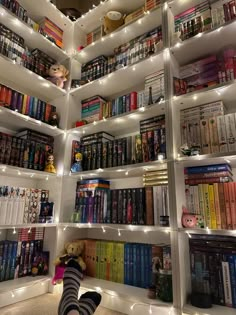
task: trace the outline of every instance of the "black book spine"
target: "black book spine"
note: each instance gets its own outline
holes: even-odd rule
[[[122,163],[123,147],[123,139],[118,139],[117,142],[117,166],[121,166],[123,165]]]
[[[132,190],[132,224],[136,224],[138,223],[137,220],[138,222],[137,217],[137,206],[138,206],[137,202],[136,198],[137,200],[136,194],[137,196],[137,191],[134,187]]]
[[[102,143],[98,143],[97,146],[97,160],[96,167],[97,169],[102,168],[102,153],[103,155],[102,148]]]
[[[114,140],[113,143],[113,167],[117,167],[118,165],[118,140]]]
[[[123,196],[122,191],[120,188],[118,191],[118,209],[117,213],[118,211],[117,215],[118,219],[118,224],[121,224],[123,220],[122,221],[123,217]]]
[[[113,141],[109,141],[108,144],[108,168],[113,166]]]
[[[108,166],[108,142],[106,142],[102,144],[102,168],[107,168]]]
[[[122,192],[123,197],[122,202],[122,206],[123,210],[122,213],[123,211],[122,215],[123,219],[122,217],[122,222],[123,224],[127,224],[127,191],[125,188]]]
[[[118,208],[117,210],[118,206],[118,190],[112,190],[112,222],[113,224],[117,224],[118,218]]]

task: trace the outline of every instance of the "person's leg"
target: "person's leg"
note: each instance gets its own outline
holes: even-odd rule
[[[63,281],[63,291],[61,299],[59,304],[58,313],[60,315],[92,315],[95,311],[101,300],[101,295],[96,292],[87,292],[81,296],[78,301],[78,294],[80,286],[80,281],[82,278],[82,272],[81,268],[77,262],[73,260],[70,260],[65,270]]]

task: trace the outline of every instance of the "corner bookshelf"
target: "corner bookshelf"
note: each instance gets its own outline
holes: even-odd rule
[[[179,148],[181,144],[180,121],[180,110],[221,99],[227,106],[228,112],[234,112],[235,92],[235,80],[212,86],[201,90],[174,97],[173,84],[173,77],[178,75],[181,66],[208,54],[217,52],[225,46],[236,44],[234,35],[235,21],[204,32],[182,42],[172,42],[174,31],[174,16],[204,1],[200,0],[178,1],[163,1],[161,6],[120,28],[110,35],[105,36],[78,52],[77,48],[86,43],[86,34],[100,25],[100,18],[108,11],[113,9],[130,12],[144,5],[145,0],[106,0],[73,23],[66,17],[48,0],[38,0],[33,4],[28,0],[18,1],[28,12],[31,18],[38,22],[45,15],[64,30],[64,50],[60,49],[31,28],[2,6],[0,6],[1,22],[17,33],[21,30],[22,36],[31,48],[39,48],[65,65],[70,69],[71,79],[81,77],[81,65],[100,55],[110,55],[117,46],[142,34],[156,26],[162,25],[163,35],[163,47],[151,56],[131,65],[126,66],[107,75],[77,88],[71,90],[69,81],[65,90],[59,88],[31,71],[16,64],[5,56],[0,56],[1,75],[0,82],[22,93],[37,97],[56,106],[61,119],[59,128],[55,128],[13,111],[0,107],[0,127],[9,130],[14,134],[20,129],[27,128],[53,136],[55,140],[55,156],[57,175],[0,164],[0,185],[10,185],[50,189],[50,197],[55,204],[54,210],[55,220],[53,224],[28,224],[12,226],[0,226],[0,240],[11,237],[15,229],[41,227],[45,228],[44,250],[50,250],[50,264],[49,277],[41,278],[23,278],[2,283],[0,291],[0,307],[51,291],[61,291],[61,286],[51,287],[50,280],[54,273],[53,259],[59,254],[65,242],[76,238],[154,244],[170,244],[172,253],[173,303],[164,303],[159,300],[146,299],[147,290],[97,279],[89,278],[82,283],[82,290],[96,290],[103,293],[102,305],[129,315],[157,314],[170,315],[206,315],[235,314],[235,309],[214,305],[212,309],[203,310],[191,306],[187,300],[191,289],[189,246],[189,237],[193,234],[206,234],[236,236],[235,231],[227,230],[195,229],[183,229],[181,223],[182,205],[186,203],[184,191],[184,167],[206,165],[230,162],[235,173],[235,152],[207,154],[192,157],[180,156]],[[74,209],[77,180],[91,178],[102,178],[110,180],[112,189],[142,188],[142,176],[146,171],[168,169],[169,184],[170,227],[125,225],[113,224],[93,224],[71,223],[71,215]],[[166,114],[167,159],[163,160],[81,172],[76,174],[71,174],[70,169],[72,140],[80,140],[81,136],[103,131],[109,132],[117,138],[138,132],[140,120],[155,116]],[[142,107],[134,111],[99,121],[74,129],[75,120],[81,118],[81,100],[98,94],[105,98],[111,99],[135,90],[143,90],[145,76],[164,68],[165,84],[165,101],[158,104]]]

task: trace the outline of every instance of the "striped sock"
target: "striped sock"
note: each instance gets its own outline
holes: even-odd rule
[[[63,293],[59,305],[58,311],[58,315],[66,315],[72,310],[78,311],[78,315],[92,315],[95,311],[101,300],[101,295],[96,292],[87,292],[81,296],[78,301],[78,294],[80,286],[80,281],[82,278],[82,272],[81,268],[77,262],[73,260],[70,260],[65,270],[63,282]]]

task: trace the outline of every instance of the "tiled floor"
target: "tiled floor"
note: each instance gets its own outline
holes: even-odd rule
[[[60,295],[49,294],[45,294],[45,295],[40,296],[23,302],[17,303],[7,307],[0,309],[0,314],[3,315],[53,315],[57,315],[57,308],[60,297]],[[99,307],[95,313],[95,315],[123,315],[123,314],[103,308],[104,307]]]

